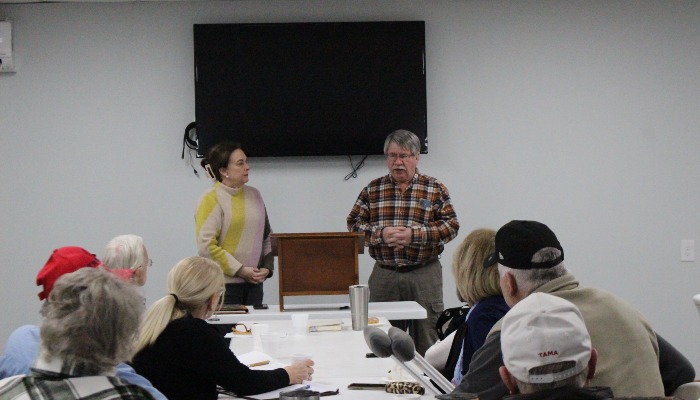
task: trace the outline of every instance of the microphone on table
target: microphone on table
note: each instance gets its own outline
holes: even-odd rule
[[[377,357],[384,358],[392,356],[391,340],[387,334],[379,328],[369,326],[364,328],[363,333],[367,344],[370,349]]]
[[[392,354],[401,361],[408,367],[407,363],[413,360],[419,369],[419,371],[424,373],[431,380],[445,393],[449,393],[453,391],[456,386],[448,380],[437,370],[424,359],[419,353],[415,351],[415,345],[411,337],[404,330],[394,327],[390,327],[388,333],[391,343]]]
[[[365,341],[372,352],[377,356],[381,358],[385,358],[390,357],[397,363],[403,366],[406,371],[418,382],[422,382],[426,389],[436,394],[442,394],[435,389],[428,379],[425,378],[422,374],[415,371],[393,353],[392,349],[393,347],[391,339],[387,334],[387,333],[376,327],[366,327],[364,330]]]

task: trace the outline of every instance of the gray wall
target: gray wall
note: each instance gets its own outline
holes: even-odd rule
[[[165,294],[166,271],[181,258],[194,254],[193,211],[198,196],[211,184],[180,159],[183,127],[194,119],[192,23],[384,20],[426,20],[429,154],[422,156],[418,168],[441,179],[449,188],[463,228],[458,238],[448,245],[443,256],[446,305],[458,305],[449,269],[454,248],[474,227],[498,227],[512,219],[535,219],[545,222],[557,233],[565,249],[567,263],[583,284],[610,290],[643,311],[655,328],[700,367],[697,342],[700,320],[690,298],[700,291],[698,262],[680,263],[681,239],[700,240],[700,192],[697,186],[700,138],[700,2],[601,1],[259,1],[0,5],[0,13],[14,21],[16,73],[0,75],[0,158],[3,162],[0,246],[2,277],[0,343],[20,324],[39,322],[36,274],[55,247],[80,244],[98,254],[111,236],[133,232],[144,237],[154,262],[145,291],[149,303]],[[351,169],[346,158],[252,159],[251,184],[262,191],[276,232],[345,231],[345,218],[363,184],[387,171],[382,157],[371,157],[356,179],[342,180]],[[266,303],[277,304],[277,279],[266,284]],[[361,281],[366,283],[372,262],[367,254],[361,256]]]

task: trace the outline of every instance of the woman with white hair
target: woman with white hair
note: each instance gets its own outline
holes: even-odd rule
[[[115,366],[131,358],[143,311],[142,299],[133,285],[122,281],[102,268],[82,268],[58,279],[41,311],[44,318],[40,330],[41,348],[30,375],[7,378],[0,382],[0,399],[133,399],[154,399],[144,388],[123,381],[115,376]]]
[[[168,273],[168,295],[155,302],[147,312],[137,345],[137,353],[131,364],[137,372],[148,379],[170,400],[194,400],[203,399],[212,400],[217,398],[217,385],[240,396],[259,394],[311,379],[313,361],[309,360],[298,362],[286,367],[273,370],[252,370],[238,360],[215,327],[205,322],[220,305],[224,290],[224,275],[218,264],[210,259],[196,256],[183,259]]]
[[[129,280],[137,286],[144,286],[147,279],[148,268],[152,265],[152,261],[149,257],[148,252],[144,244],[142,237],[132,234],[117,236],[110,240],[105,247],[103,252],[102,261],[105,266],[113,270],[123,277]]]

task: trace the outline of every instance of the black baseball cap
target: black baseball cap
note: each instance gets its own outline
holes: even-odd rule
[[[544,224],[535,221],[513,220],[499,229],[495,238],[495,253],[491,254],[484,262],[485,268],[498,263],[510,268],[517,269],[550,268],[560,264],[564,259],[564,252],[555,234]],[[561,255],[553,260],[542,262],[532,262],[532,258],[535,253],[544,248],[555,248],[561,251]]]

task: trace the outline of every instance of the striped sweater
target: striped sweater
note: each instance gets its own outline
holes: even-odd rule
[[[196,235],[196,241],[199,255],[215,260],[221,267],[225,275],[227,283],[236,283],[243,282],[242,278],[234,277],[238,270],[243,266],[268,268],[271,272],[274,268],[270,237],[271,230],[263,200],[258,190],[245,184],[242,188],[233,189],[218,182],[200,197],[195,215]]]

